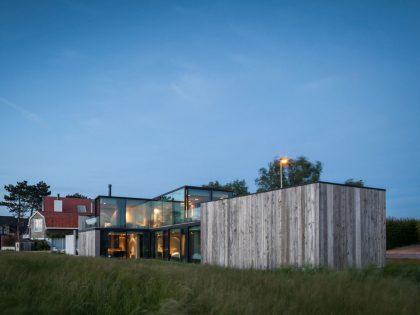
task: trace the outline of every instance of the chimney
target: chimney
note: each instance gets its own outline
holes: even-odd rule
[[[57,200],[60,200],[60,194],[57,194]]]
[[[108,186],[108,196],[111,197],[112,193],[112,186],[110,183]]]

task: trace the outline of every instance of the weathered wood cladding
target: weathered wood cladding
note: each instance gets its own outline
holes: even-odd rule
[[[359,267],[371,264],[383,266],[385,254],[385,191],[373,189],[359,188],[323,183],[317,183],[212,202],[202,204],[202,218],[201,222],[202,262],[221,266],[263,269],[289,265],[329,266],[338,269],[355,266]]]
[[[100,231],[98,230],[89,230],[85,231],[80,231],[78,235],[78,243],[79,255],[82,256],[99,256],[100,254]]]

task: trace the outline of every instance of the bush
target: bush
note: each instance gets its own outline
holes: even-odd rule
[[[386,222],[386,245],[387,249],[408,245],[415,244],[419,243],[420,239],[420,220],[405,218],[400,219],[398,218],[388,218]]]
[[[37,251],[49,250],[50,248],[50,247],[47,241],[43,240],[36,240],[35,243],[34,250]]]

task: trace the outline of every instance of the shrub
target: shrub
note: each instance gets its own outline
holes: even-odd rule
[[[420,240],[420,220],[413,219],[407,218],[388,218],[386,222],[386,245],[387,249],[395,248],[396,247],[414,244],[418,243]]]
[[[37,251],[49,250],[50,248],[50,247],[47,241],[43,240],[36,240],[35,243],[34,250]]]

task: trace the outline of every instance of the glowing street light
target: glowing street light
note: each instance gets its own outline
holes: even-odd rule
[[[282,168],[283,170],[283,165],[286,166],[287,166],[289,162],[288,158],[284,157],[281,157],[279,161],[280,165],[280,174],[281,188],[283,188],[283,178],[282,180],[283,175]]]

